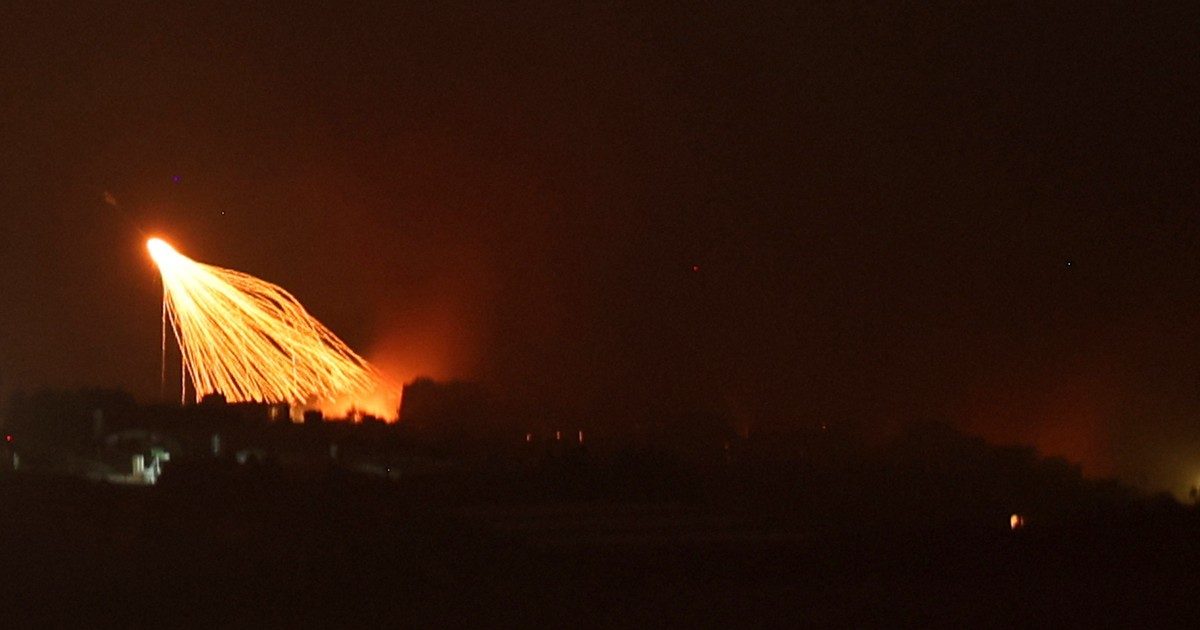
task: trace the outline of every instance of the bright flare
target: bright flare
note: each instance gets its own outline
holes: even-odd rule
[[[198,398],[211,393],[221,393],[231,402],[257,401],[319,408],[343,401],[365,401],[357,410],[388,418],[395,417],[398,398],[397,389],[379,372],[306,311],[292,295],[280,287],[240,272],[200,263],[187,258],[161,239],[151,238],[146,245],[160,271],[164,288],[164,315],[172,328],[183,358],[184,379],[189,379]]]

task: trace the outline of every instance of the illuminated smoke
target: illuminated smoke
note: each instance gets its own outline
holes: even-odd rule
[[[154,237],[146,244],[161,274],[164,290],[164,347],[168,322],[181,351],[184,381],[189,380],[198,399],[209,393],[221,393],[231,402],[255,401],[290,404],[297,408],[309,407],[342,414],[352,408],[384,418],[394,418],[399,399],[398,390],[377,370],[307,312],[292,295],[280,287],[240,272],[199,263],[181,254],[165,242]],[[186,388],[180,395],[186,402]]]

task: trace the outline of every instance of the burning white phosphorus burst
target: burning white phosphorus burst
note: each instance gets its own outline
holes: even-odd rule
[[[164,289],[163,308],[163,346],[165,351],[168,322],[181,351],[185,383],[189,378],[197,399],[209,393],[220,393],[232,402],[255,401],[320,406],[324,403],[378,399],[381,393],[394,389],[384,376],[305,310],[298,300],[281,287],[237,271],[199,263],[186,257],[162,240],[154,237],[146,244],[160,272]],[[181,396],[186,402],[186,387]]]

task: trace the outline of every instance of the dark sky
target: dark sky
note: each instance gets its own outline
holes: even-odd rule
[[[0,376],[4,387],[118,385],[150,400],[158,391],[159,285],[134,225],[168,238],[189,256],[279,282],[357,349],[405,378],[420,374],[479,379],[507,395],[564,413],[613,418],[708,407],[731,415],[747,427],[849,420],[883,430],[917,419],[947,420],[998,441],[1023,441],[1140,483],[1177,486],[1200,476],[1200,285],[1197,134],[1200,17],[1195,3],[1018,3],[1016,8],[967,3],[706,4],[682,8],[552,2],[493,8],[351,3],[300,9],[312,3],[5,2],[0,14]],[[116,196],[125,212],[103,204],[105,190]]]

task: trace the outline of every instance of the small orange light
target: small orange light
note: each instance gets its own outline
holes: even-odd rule
[[[1016,530],[1022,528],[1025,524],[1025,520],[1023,516],[1019,514],[1013,513],[1010,517],[1009,521],[1011,530]]]

